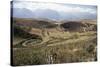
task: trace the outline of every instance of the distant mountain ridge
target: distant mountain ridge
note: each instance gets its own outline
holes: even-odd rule
[[[87,13],[70,13],[62,12],[58,12],[54,10],[50,9],[37,9],[33,11],[26,8],[13,8],[13,17],[22,18],[45,18],[53,20],[71,20],[84,19],[96,19],[97,18],[96,15],[91,14]]]

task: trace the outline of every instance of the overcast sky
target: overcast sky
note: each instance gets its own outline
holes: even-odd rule
[[[96,7],[94,6],[89,6],[75,5],[62,4],[50,3],[42,3],[34,2],[36,3],[32,2],[27,2],[21,1],[23,2],[16,1],[18,2],[14,2],[14,7],[17,8],[27,8],[33,11],[36,9],[41,8],[42,9],[46,9],[47,8],[52,9],[58,11],[70,12],[90,12],[88,13],[92,12],[90,13],[96,13]],[[74,10],[75,11],[73,11],[73,10]]]
[[[95,17],[96,18],[97,11],[97,7],[95,6],[86,5],[82,5],[68,4],[63,4],[55,3],[51,3],[37,2],[33,2],[29,1],[31,2],[27,1],[29,2],[21,1],[15,1],[17,2],[13,2],[13,8],[19,8],[21,9],[25,8],[33,12],[33,14],[35,10],[36,11],[38,9],[44,10],[48,9],[58,12],[61,16],[61,12],[64,16],[63,12],[64,13],[66,13],[66,15],[69,14],[77,14],[78,15],[79,13],[79,17],[81,15],[87,14],[88,14],[87,17],[89,15],[90,17],[90,15]],[[36,12],[35,11],[35,13],[36,13]],[[85,16],[86,16],[87,15],[85,15]]]

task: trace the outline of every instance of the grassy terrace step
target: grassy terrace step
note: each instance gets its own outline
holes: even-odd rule
[[[16,47],[20,47],[18,48],[22,47],[20,48],[25,47],[38,46],[53,46],[63,44],[68,44],[73,42],[74,43],[79,41],[80,42],[85,40],[89,40],[87,39],[90,38],[90,40],[93,35],[95,38],[96,33],[94,32],[88,32],[84,33],[72,33],[70,36],[65,36],[65,34],[64,35],[65,37],[60,38],[62,37],[50,36],[46,37],[45,36],[43,40],[45,41],[39,40],[41,39],[30,39],[30,38],[22,41],[19,43],[13,46]]]
[[[22,48],[27,46],[29,46],[30,43],[34,43],[32,45],[34,45],[41,42],[41,41],[40,39],[26,39],[20,42],[18,44],[15,45],[13,45],[14,48]],[[31,45],[30,46],[31,46]]]

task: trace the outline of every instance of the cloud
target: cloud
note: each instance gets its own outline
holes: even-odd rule
[[[73,12],[71,13],[81,12],[81,13],[85,12],[92,13],[92,14],[96,13],[96,10],[92,8],[87,7],[89,6],[83,7],[79,5],[80,6],[76,6],[74,7],[73,5],[71,6],[72,5],[68,6],[70,5],[65,5],[53,3],[45,3],[31,2],[14,2],[13,6],[14,4],[14,8],[26,8],[31,10],[32,11],[36,10],[37,9],[50,9],[60,12],[68,12],[66,13],[71,12],[69,13]]]
[[[77,18],[83,17],[81,18],[85,17],[83,18],[92,17],[96,17],[97,10],[96,6],[82,5],[67,4],[52,3],[48,3],[38,2],[33,2],[29,1],[31,2],[27,1],[29,2],[21,1],[14,1],[13,4],[13,8],[19,8],[23,9],[24,8],[30,10],[32,12],[34,13],[32,14],[37,14],[38,16],[38,13],[42,12],[42,13],[46,12],[43,10],[52,10],[51,12],[52,13],[52,11],[57,13],[59,13],[60,16],[64,18],[68,17],[67,18],[69,17],[72,18],[72,16],[75,17],[79,17]],[[24,10],[21,12],[26,12]],[[40,10],[40,12],[36,11],[39,10]],[[46,11],[48,12],[51,13],[49,12],[51,11]],[[48,15],[50,16],[52,15]]]

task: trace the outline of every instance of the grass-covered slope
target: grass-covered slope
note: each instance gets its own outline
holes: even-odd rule
[[[94,24],[92,21],[92,23],[88,21],[89,22],[82,23],[85,21],[79,22],[69,22],[63,23],[63,22],[58,25],[52,22],[48,21],[50,23],[47,23],[47,20],[43,21],[38,20],[38,22],[33,22],[33,20],[26,19],[22,20],[23,19],[19,20],[19,19],[15,21],[14,22],[14,37],[13,43],[14,42],[12,49],[13,49],[12,52],[13,52],[12,59],[13,60],[12,65],[32,65],[49,64],[66,63],[77,62],[81,62],[96,61],[97,59],[97,28],[96,21]],[[54,27],[47,27],[45,26],[50,26],[48,25],[54,25]],[[38,27],[41,26],[42,28]],[[36,25],[37,27],[34,26]]]

